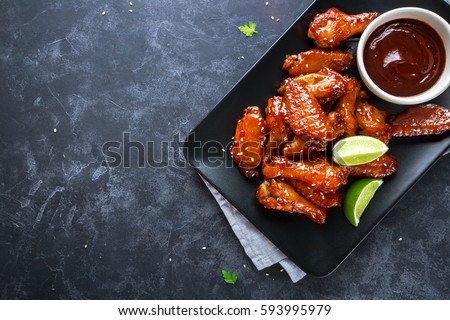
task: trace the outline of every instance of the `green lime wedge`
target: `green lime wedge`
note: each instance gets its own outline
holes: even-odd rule
[[[350,166],[364,164],[377,159],[387,152],[389,148],[380,140],[369,136],[353,136],[351,137],[345,138],[337,142],[332,149],[333,161],[341,165]]]
[[[344,213],[347,218],[353,226],[357,227],[359,223],[361,216],[376,192],[383,182],[383,179],[378,179],[368,178],[366,179],[361,179],[354,182],[347,190],[344,197],[343,203],[343,207]]]

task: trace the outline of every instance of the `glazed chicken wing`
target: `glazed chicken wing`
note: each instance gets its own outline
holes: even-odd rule
[[[391,137],[390,128],[389,124],[386,123],[386,112],[377,108],[370,104],[366,102],[361,102],[357,104],[356,111],[356,117],[358,124],[361,129],[361,134],[377,138],[386,144],[388,143]]]
[[[245,109],[243,117],[238,121],[235,133],[233,144],[231,150],[234,162],[238,165],[240,170],[247,178],[251,178],[259,176],[259,171],[257,170],[263,159],[263,155],[264,151],[263,146],[267,129],[266,128],[265,122],[258,107],[253,106]]]
[[[335,129],[338,133],[343,134],[344,137],[347,137],[356,135],[358,128],[355,112],[356,106],[356,101],[359,95],[360,85],[358,81],[354,78],[352,78],[347,81],[346,92],[338,101],[334,111],[338,116],[339,121],[335,125]]]
[[[296,77],[300,75],[317,72],[324,68],[329,68],[337,72],[341,72],[350,67],[353,63],[353,56],[351,53],[347,53],[337,50],[311,49],[311,50],[292,55],[287,55],[283,64],[282,69],[291,77]]]
[[[327,105],[341,97],[345,92],[347,78],[329,68],[325,68],[317,72],[303,75],[293,78],[287,78],[282,84],[278,91],[279,94],[283,94],[285,87],[291,84],[294,84],[303,86],[310,90],[311,92],[322,106]]]
[[[286,105],[289,122],[290,126],[296,135],[305,135],[311,139],[317,139],[323,141],[334,140],[336,136],[334,129],[330,124],[325,113],[317,100],[307,88],[299,85],[291,84],[286,87],[284,92],[283,99]]]
[[[283,153],[284,157],[291,159],[298,158],[308,158],[313,155],[312,153],[323,151],[326,149],[326,142],[318,140],[306,140],[304,137],[295,135],[293,139],[285,144],[283,148]]]
[[[296,162],[285,159],[287,158],[274,157],[270,164],[263,164],[263,175],[267,178],[290,178],[303,181],[311,186],[325,192],[336,192],[338,188],[346,184],[348,175],[349,173],[347,168],[335,165],[329,162],[325,159],[319,159],[313,162],[304,160]]]
[[[266,146],[266,154],[269,158],[273,155],[277,155],[278,151],[282,144],[290,138],[292,134],[292,131],[289,125],[286,121],[286,107],[281,96],[276,96],[269,99],[267,106],[265,110],[266,118],[266,122],[269,132],[269,138],[268,142]]]
[[[310,202],[301,196],[288,184],[282,181],[278,181],[274,179],[266,180],[259,186],[256,194],[257,200],[267,208],[270,209],[284,211],[286,212],[303,214],[313,221],[318,224],[322,224],[325,222],[326,214],[325,208],[320,207]]]
[[[350,172],[350,177],[361,178],[384,178],[393,175],[397,169],[397,160],[393,157],[389,155],[385,154],[377,159],[373,161],[366,164],[359,165],[353,166],[349,166],[348,168]]]
[[[334,48],[338,47],[342,41],[348,39],[353,36],[363,32],[370,22],[372,22],[380,14],[375,12],[352,15],[347,14],[335,8],[332,8],[327,11],[316,15],[314,19],[310,24],[308,32],[308,37],[314,40],[317,47],[322,48]]]
[[[440,134],[450,130],[450,110],[434,104],[423,105],[410,107],[403,111],[395,115],[389,117],[388,121],[391,127],[390,130],[392,136],[401,137],[425,135]]]
[[[313,187],[302,181],[291,179],[287,179],[288,183],[293,187],[295,191],[308,200],[317,205],[321,207],[328,208],[339,206],[341,205],[343,198],[343,191],[339,190],[333,193],[326,193]]]

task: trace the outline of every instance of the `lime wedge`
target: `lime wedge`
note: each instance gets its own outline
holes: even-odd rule
[[[389,148],[380,140],[369,136],[353,136],[351,137],[345,138],[337,142],[332,149],[333,161],[338,164],[348,166],[364,164],[377,159],[387,152]]]
[[[344,213],[347,218],[353,226],[357,227],[361,216],[376,192],[383,182],[383,179],[378,179],[368,178],[358,180],[352,184],[347,190],[344,197],[343,203],[343,207]]]

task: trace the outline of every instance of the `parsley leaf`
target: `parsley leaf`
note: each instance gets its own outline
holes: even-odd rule
[[[232,272],[232,273],[226,270],[222,270],[222,275],[225,282],[229,284],[233,284],[234,285],[236,283],[237,279],[238,278],[236,273],[234,272]]]
[[[248,24],[244,24],[244,25],[238,27],[239,30],[248,37],[250,37],[255,33],[257,33],[256,28],[256,23],[251,21],[249,21]]]

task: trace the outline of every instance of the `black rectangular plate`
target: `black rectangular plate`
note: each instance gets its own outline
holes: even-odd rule
[[[337,1],[317,0],[306,11],[252,68],[191,133],[186,140],[184,150],[186,159],[204,177],[252,223],[283,252],[307,273],[316,276],[325,276],[332,272],[361,242],[387,214],[390,210],[450,145],[450,135],[395,139],[391,140],[389,153],[398,159],[399,167],[394,176],[386,180],[369,205],[358,228],[352,227],[342,213],[341,209],[328,210],[327,222],[323,225],[316,225],[303,215],[289,214],[266,210],[256,201],[255,193],[260,181],[249,181],[242,176],[232,162],[228,149],[238,120],[246,106],[256,105],[264,110],[268,98],[276,94],[276,90],[286,76],[280,69],[285,55],[311,49],[313,45],[306,35],[309,24],[316,13],[325,11],[332,6],[349,13],[376,11],[382,13],[391,9],[406,6],[416,6],[431,10],[442,16],[446,21],[450,21],[450,8],[443,0],[398,1],[386,0],[359,1],[347,0]],[[369,102],[391,113],[401,111],[404,107],[391,105],[371,95]],[[450,88],[432,102],[449,108]],[[222,159],[220,155],[222,146],[226,151]],[[357,76],[356,67],[349,73]]]

